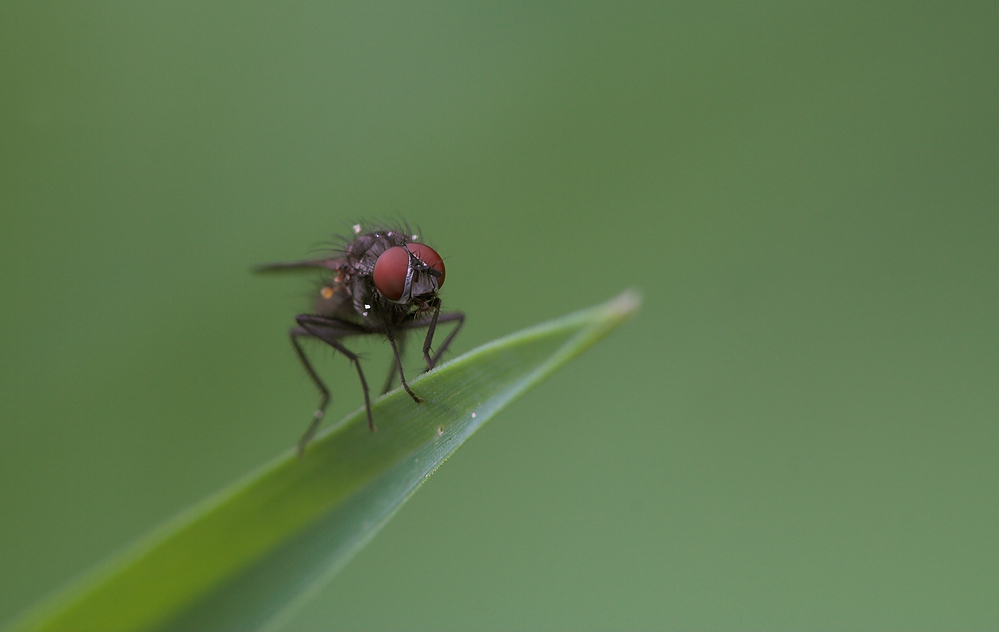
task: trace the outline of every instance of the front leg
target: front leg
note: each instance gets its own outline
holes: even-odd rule
[[[403,364],[401,354],[400,345],[397,345],[395,334],[392,327],[387,318],[383,320],[385,327],[385,334],[391,345],[402,385],[406,391],[414,401],[419,404],[425,401],[415,394],[410,387],[405,377]],[[390,385],[391,381],[387,381],[387,385]]]
[[[428,328],[423,347],[423,355],[427,366],[426,371],[434,368],[453,340],[464,323],[465,315],[461,312],[453,312],[439,313],[439,302],[432,316],[406,322],[398,326],[398,330],[406,330]],[[455,328],[451,331],[437,351],[431,356],[430,352],[437,324],[443,324],[457,321]]]
[[[465,317],[464,312],[453,312],[440,314],[440,304],[438,300],[435,306],[435,310],[433,316],[431,317],[423,347],[423,354],[427,367],[428,371],[434,368],[457,334],[463,325]],[[435,354],[431,357],[430,352],[437,324],[440,323],[452,322],[457,320],[457,324],[454,328],[448,335]]]

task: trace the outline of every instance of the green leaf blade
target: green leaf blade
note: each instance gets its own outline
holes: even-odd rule
[[[276,627],[365,544],[417,489],[476,430],[509,403],[633,315],[641,302],[636,292],[626,292],[611,301],[517,333],[481,347],[411,382],[413,389],[428,401],[419,407],[400,389],[372,402],[378,433],[369,432],[362,409],[319,435],[300,460],[291,450],[166,525],[63,593],[12,624],[11,630],[191,630],[258,629]]]

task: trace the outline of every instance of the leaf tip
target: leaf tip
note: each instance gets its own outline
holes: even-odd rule
[[[617,319],[622,320],[632,317],[640,308],[642,301],[641,293],[636,288],[629,288],[606,303],[606,307],[607,313]]]

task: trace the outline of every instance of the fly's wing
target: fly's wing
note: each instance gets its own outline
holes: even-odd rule
[[[255,266],[252,270],[256,273],[274,273],[291,272],[305,270],[316,269],[337,270],[346,260],[342,257],[334,257],[332,258],[273,263]]]

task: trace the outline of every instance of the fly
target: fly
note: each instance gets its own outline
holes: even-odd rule
[[[291,342],[303,366],[320,393],[319,404],[307,429],[296,447],[300,456],[316,432],[330,401],[330,391],[305,353],[301,343],[302,339],[317,339],[345,356],[354,365],[361,383],[369,428],[373,433],[376,429],[371,410],[369,390],[358,356],[344,345],[343,340],[353,336],[384,336],[392,346],[395,362],[388,374],[382,393],[390,391],[397,373],[404,389],[417,404],[424,402],[410,387],[404,373],[402,358],[406,334],[413,330],[426,329],[422,350],[427,370],[433,369],[464,323],[463,312],[441,312],[441,302],[438,293],[445,280],[445,267],[441,256],[406,227],[374,229],[364,232],[360,225],[354,225],[352,237],[343,239],[343,246],[327,258],[261,265],[256,272],[265,272],[319,269],[324,271],[314,311],[295,316],[296,325],[289,330]],[[436,351],[431,350],[437,325],[450,322],[457,323]]]

